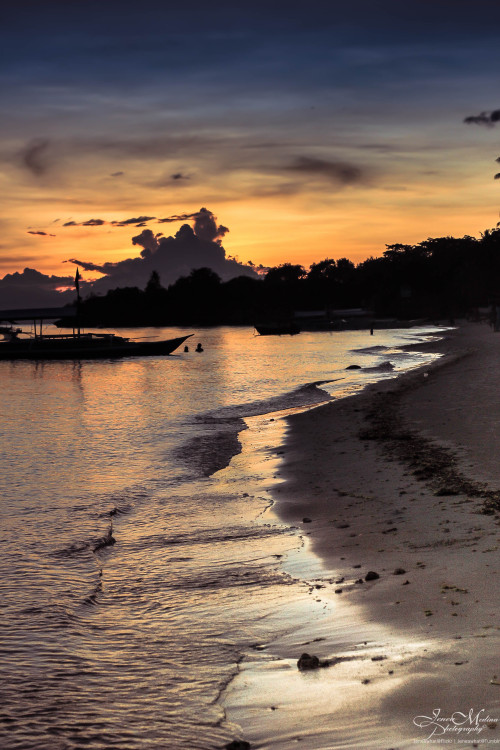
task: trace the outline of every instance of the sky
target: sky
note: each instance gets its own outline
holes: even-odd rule
[[[496,0],[420,2],[393,0],[225,2],[116,1],[28,2],[4,3],[0,16],[0,190],[0,307],[54,302],[54,291],[69,287],[78,264],[85,288],[101,292],[119,285],[144,284],[155,265],[165,286],[195,265],[211,265],[223,278],[286,262],[308,265],[326,258],[348,257],[356,263],[384,252],[386,244],[420,242],[429,237],[474,235],[495,226],[499,218],[499,182],[494,181],[500,149],[499,92],[500,6]]]

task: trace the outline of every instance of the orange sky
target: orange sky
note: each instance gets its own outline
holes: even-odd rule
[[[155,204],[156,194],[121,209],[124,201],[118,195],[112,200],[109,190],[93,194],[93,200],[75,198],[69,206],[67,200],[34,201],[26,213],[26,205],[12,206],[11,215],[4,223],[4,237],[13,250],[0,257],[0,274],[18,271],[27,266],[52,274],[65,275],[70,272],[65,260],[75,257],[96,263],[113,262],[138,255],[138,250],[130,241],[140,230],[130,226],[61,227],[69,220],[79,223],[94,218],[110,221],[144,215],[160,217],[174,213],[195,212],[205,204],[229,230],[223,241],[226,253],[237,257],[240,261],[269,266],[285,262],[299,263],[307,266],[326,257],[348,257],[356,263],[383,252],[387,243],[418,243],[430,236],[477,234],[497,223],[496,185],[469,174],[430,176],[410,188],[374,186],[335,191],[328,185],[320,185],[292,196],[252,197],[238,196],[232,199],[216,195],[210,202],[201,198],[205,191],[199,187],[180,190],[179,199],[163,205]],[[182,222],[160,225],[152,219],[147,224],[154,232],[175,233]],[[27,231],[43,231],[47,235],[31,235]]]
[[[119,17],[99,5],[99,32],[86,4],[74,4],[62,13],[49,13],[51,2],[34,7],[29,22],[12,7],[1,31],[6,64],[3,76],[3,116],[0,125],[0,189],[2,196],[0,251],[0,277],[29,267],[47,274],[66,275],[74,270],[63,261],[72,258],[98,264],[139,256],[130,239],[142,230],[132,226],[63,227],[63,223],[191,214],[206,206],[228,230],[222,242],[227,254],[267,267],[289,261],[307,266],[326,257],[347,257],[357,262],[383,253],[386,243],[416,243],[432,236],[478,234],[497,225],[500,183],[493,181],[500,142],[494,120],[464,125],[464,118],[496,107],[491,92],[497,91],[498,39],[492,17],[470,12],[466,3],[408,4],[385,0],[375,6],[367,0],[357,0],[351,5],[336,3],[289,4],[285,15],[267,4],[264,16],[258,3],[242,7],[213,3],[209,16],[197,17],[182,8],[155,6],[149,15],[126,1]],[[155,233],[175,234],[182,223],[159,224],[152,218],[146,224]]]

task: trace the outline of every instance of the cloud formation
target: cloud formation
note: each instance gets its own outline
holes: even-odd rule
[[[91,219],[84,222],[80,222],[70,221],[63,224],[63,227],[86,226],[101,226],[107,223],[105,220],[99,219]]]
[[[95,293],[104,293],[110,289],[120,286],[145,286],[153,271],[158,272],[164,286],[171,284],[179,277],[187,275],[194,269],[202,267],[211,267],[224,281],[239,275],[256,275],[252,267],[227,257],[221,242],[225,234],[229,231],[227,227],[219,225],[213,213],[205,208],[191,214],[183,214],[165,218],[162,223],[177,221],[190,217],[194,225],[183,224],[174,236],[165,237],[162,233],[155,233],[148,227],[132,238],[132,244],[141,248],[139,257],[129,258],[122,261],[99,264],[80,259],[73,258],[68,260],[84,270],[102,273],[103,277],[93,282],[92,288]]]
[[[20,153],[22,164],[36,177],[41,177],[46,174],[50,166],[48,152],[50,141],[45,138],[38,138],[29,142]]]
[[[147,134],[141,135],[102,136],[81,134],[72,136],[36,137],[25,143],[16,154],[16,161],[23,169],[27,169],[34,176],[40,179],[65,162],[81,159],[107,158],[124,160],[128,163],[132,161],[154,161],[190,157],[195,153],[200,154],[208,147],[223,143],[223,139],[189,134],[167,134],[159,136]],[[125,175],[124,168],[109,173],[111,178],[119,178]],[[171,174],[171,179],[189,179],[181,171]]]
[[[124,220],[118,221],[114,221],[110,222],[112,225],[121,227],[131,225],[143,225],[147,222],[157,218],[153,216],[138,216],[140,217],[131,218]]]
[[[213,242],[220,244],[222,239],[229,230],[228,228],[222,225],[217,225],[216,219],[211,211],[201,207],[199,211],[191,213],[179,214],[159,219],[154,216],[141,216],[120,220],[106,221],[102,219],[91,219],[81,222],[69,221],[63,224],[63,227],[96,227],[106,225],[116,227],[123,227],[131,225],[138,227],[143,227],[149,222],[155,220],[160,224],[167,223],[173,223],[181,221],[194,220],[194,232],[198,238]]]
[[[48,232],[40,231],[28,230],[27,233],[32,235],[47,236],[54,237],[57,235],[46,233]]]
[[[221,225],[217,226],[217,221],[213,213],[205,208],[201,208],[199,211],[189,214],[179,214],[164,218],[158,220],[158,223],[170,223],[194,219],[194,233],[201,239],[220,244],[222,239],[229,230],[228,228]]]
[[[122,227],[130,225],[143,226],[148,222],[157,218],[153,216],[140,216],[122,220],[107,221],[102,219],[92,219],[82,222],[69,221],[63,224],[64,227],[75,227],[77,226],[90,227],[107,225],[111,226]]]
[[[362,182],[364,178],[362,170],[356,166],[345,162],[327,160],[304,156],[300,156],[284,169],[307,175],[315,175],[322,176],[338,184],[346,186]]]
[[[72,288],[74,283],[73,276],[64,276],[46,275],[32,268],[25,268],[22,273],[18,272],[8,274],[0,280],[0,293],[3,309],[22,307],[35,307],[63,305],[74,300],[74,291],[63,292],[56,290],[67,287]]]
[[[220,245],[223,237],[229,232],[228,228],[222,225],[217,226],[217,221],[213,213],[205,208],[201,208],[199,212],[193,216],[194,220],[194,232],[197,237],[208,242],[214,242]]]
[[[208,209],[203,208],[190,214],[179,214],[163,219],[160,223],[168,223],[188,219],[192,220],[192,227],[184,222],[174,236],[165,237],[162,231],[156,233],[147,227],[131,238],[132,245],[141,248],[138,256],[115,262],[96,263],[83,259],[72,258],[65,262],[76,264],[81,270],[103,275],[94,282],[81,279],[80,286],[83,294],[94,293],[105,293],[111,289],[130,286],[145,287],[153,271],[157,271],[164,286],[168,286],[181,276],[187,276],[192,270],[203,267],[209,267],[225,280],[241,275],[258,276],[251,264],[243,264],[227,256],[221,240],[229,230],[218,222],[216,216]],[[73,276],[54,276],[46,275],[32,268],[26,268],[21,272],[7,274],[0,282],[0,292],[3,308],[10,308],[33,306],[55,306],[74,301]],[[103,225],[144,226],[140,219],[151,220],[155,217],[141,216],[125,220],[110,222],[99,219],[91,219],[82,223],[68,222],[64,226],[93,226],[98,227]],[[43,231],[29,229],[29,233],[47,236]]]
[[[484,126],[489,127],[493,127],[496,123],[500,121],[500,109],[489,111],[490,112],[485,111],[475,116],[469,116],[464,119],[464,123],[469,124],[475,124]]]

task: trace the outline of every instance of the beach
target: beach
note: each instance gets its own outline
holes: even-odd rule
[[[361,395],[343,399],[288,417],[277,478],[272,490],[275,518],[298,528],[306,552],[322,561],[308,582],[309,616],[271,644],[262,646],[263,655],[248,656],[227,699],[228,717],[243,728],[243,737],[256,747],[324,749],[331,748],[405,748],[444,744],[475,748],[500,744],[499,569],[500,472],[497,459],[500,447],[500,395],[498,377],[500,338],[487,324],[466,323],[426,346],[445,355],[430,365],[368,387]],[[296,662],[304,651],[330,663],[321,669],[299,670]]]

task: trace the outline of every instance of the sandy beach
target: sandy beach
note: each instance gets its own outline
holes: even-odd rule
[[[368,388],[362,395],[336,401],[290,417],[281,456],[280,481],[272,490],[276,503],[273,511],[283,521],[299,528],[306,547],[322,560],[322,571],[308,587],[310,623],[275,642],[264,665],[247,660],[239,693],[232,696],[230,718],[242,726],[253,747],[293,748],[400,748],[447,744],[467,748],[500,745],[500,588],[499,583],[500,509],[500,391],[499,384],[500,338],[487,324],[465,324],[429,346],[445,355],[432,365]],[[300,671],[296,662],[303,651],[330,662],[328,668]]]

